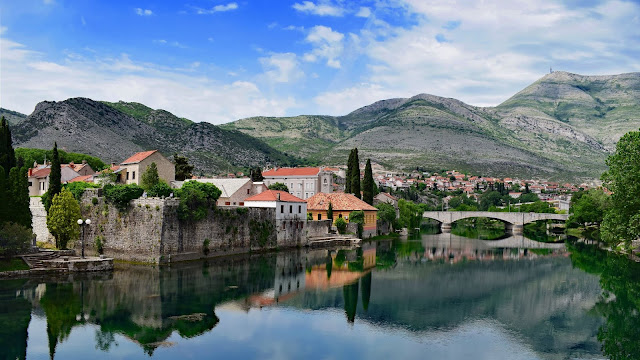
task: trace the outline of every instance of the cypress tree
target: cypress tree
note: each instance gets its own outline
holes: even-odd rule
[[[367,159],[365,168],[364,177],[362,183],[363,191],[362,189],[363,195],[363,200],[370,205],[373,205],[374,187],[374,182],[372,173],[372,169],[370,159]]]
[[[0,228],[5,222],[9,221],[9,211],[10,207],[8,199],[9,197],[7,180],[3,166],[0,165]]]
[[[10,170],[8,186],[9,192],[9,196],[8,200],[10,212],[9,214],[9,221],[19,224],[27,228],[31,228],[32,222],[32,216],[29,208],[30,202],[28,186],[27,169],[15,167]]]
[[[361,199],[361,190],[360,173],[359,166],[358,149],[356,148],[352,151],[354,152],[353,159],[352,168],[351,187],[351,191],[357,198]]]
[[[351,149],[347,164],[347,168],[345,182],[345,193],[351,193],[351,181],[353,170],[352,166],[353,160],[353,156],[354,152],[353,149]]]
[[[54,147],[52,153],[51,168],[48,191],[48,201],[44,204],[48,213],[49,208],[54,197],[61,192],[62,187],[61,180],[61,170],[59,154],[57,148],[57,143],[54,143]]]
[[[16,166],[16,162],[14,150],[12,146],[11,132],[6,120],[3,115],[0,121],[0,164],[5,170],[5,178],[8,178],[10,169]]]
[[[333,209],[332,204],[330,201],[329,204],[327,212],[327,218],[331,220],[333,220]]]

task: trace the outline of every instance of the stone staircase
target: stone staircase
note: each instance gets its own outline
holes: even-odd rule
[[[57,251],[43,250],[36,253],[26,255],[22,256],[23,260],[27,263],[31,270],[43,270],[47,268],[46,264],[43,262],[50,260],[56,259],[60,257],[60,253]]]

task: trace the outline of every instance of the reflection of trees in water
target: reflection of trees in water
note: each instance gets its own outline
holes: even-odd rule
[[[27,331],[31,317],[31,305],[28,301],[21,297],[16,297],[16,288],[20,289],[26,280],[21,279],[19,280],[4,280],[0,281],[0,312],[0,351],[5,359],[25,359],[27,346]]]
[[[453,223],[451,233],[459,236],[463,236],[468,238],[488,240],[495,240],[505,236],[505,224],[498,220],[483,218],[471,218],[469,219],[465,219],[459,220]]]
[[[368,309],[371,293],[371,291],[372,273],[370,272],[360,279],[361,283],[362,297],[363,308],[366,312]]]
[[[345,311],[347,318],[348,323],[354,323],[357,308],[358,300],[358,284],[357,280],[355,283],[348,285],[343,286],[343,291],[344,305]]]
[[[600,281],[603,291],[601,298],[596,305],[595,309],[606,318],[606,323],[599,328],[598,339],[602,344],[602,350],[611,360],[626,359],[640,359],[640,264],[625,257],[601,250],[597,246],[580,243],[569,245],[573,265],[588,272],[600,275]]]

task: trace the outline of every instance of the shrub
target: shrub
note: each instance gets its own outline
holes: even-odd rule
[[[92,199],[92,203],[94,206],[98,204],[98,198],[94,197]]]
[[[313,216],[312,213],[308,212],[307,215],[307,219],[308,221],[312,221],[313,220]]]
[[[90,188],[98,188],[101,186],[97,184],[96,184],[79,181],[65,184],[63,187],[67,188],[73,195],[76,200],[80,201],[85,189]]]
[[[5,223],[0,230],[0,256],[10,258],[16,255],[24,252],[28,249],[33,237],[33,234],[31,230],[21,225],[14,223]]]
[[[117,208],[122,211],[126,210],[131,200],[139,198],[144,192],[142,188],[134,184],[126,185],[116,185],[108,184],[104,186],[104,195],[107,201],[113,204]]]
[[[289,190],[286,184],[278,182],[277,182],[268,186],[268,189],[273,190],[275,190],[289,192]]]
[[[245,207],[238,207],[237,209],[236,207],[236,211],[239,215],[243,215],[248,213],[249,209]]]
[[[202,183],[195,181],[186,181],[183,185],[179,192],[180,199],[180,203],[178,207],[178,216],[180,220],[196,221],[204,219],[207,215],[209,210],[214,208],[217,200],[221,194],[221,191],[213,184]]]
[[[96,236],[95,239],[95,249],[98,254],[103,254],[104,251],[103,246],[103,240],[102,236]]]
[[[203,242],[203,252],[206,256],[208,254],[210,250],[209,251],[210,240],[208,238],[204,238],[206,239]]]
[[[342,218],[339,218],[335,220],[334,224],[336,227],[339,233],[340,234],[344,234],[346,231],[347,226],[347,222]]]
[[[173,190],[166,182],[162,181],[160,181],[147,190],[147,196],[152,197],[169,197]]]

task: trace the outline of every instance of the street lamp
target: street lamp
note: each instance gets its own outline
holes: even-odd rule
[[[83,259],[85,258],[84,253],[84,239],[85,237],[84,232],[85,226],[83,225],[89,225],[91,224],[91,220],[89,219],[84,220],[80,219],[77,220],[78,225],[80,225],[82,229],[81,238],[82,249],[81,252],[81,256]]]

